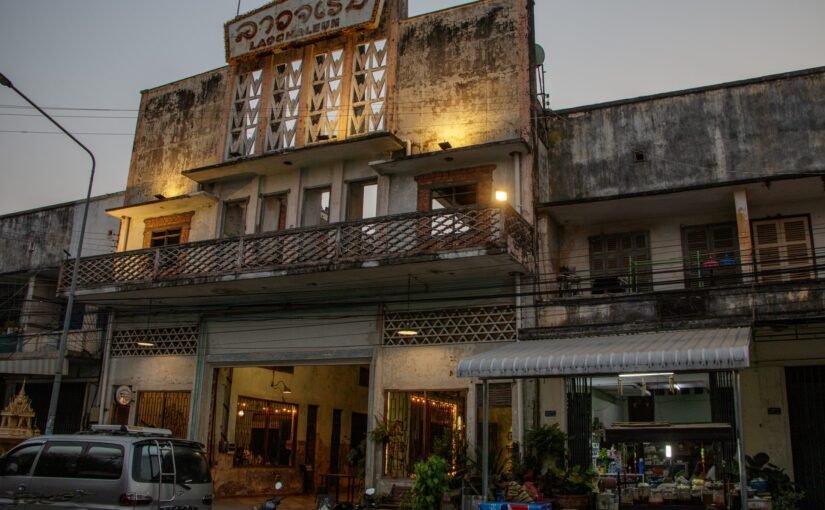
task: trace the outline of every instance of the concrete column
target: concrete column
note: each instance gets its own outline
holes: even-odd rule
[[[377,181],[377,196],[376,215],[380,217],[388,214],[389,208],[390,184],[391,185],[389,176],[379,175]]]
[[[748,203],[746,190],[740,189],[734,191],[734,199],[736,214],[740,253],[741,269],[743,275],[752,275],[754,268],[753,244],[752,242],[750,224]]]

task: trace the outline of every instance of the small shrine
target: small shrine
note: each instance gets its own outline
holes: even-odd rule
[[[31,399],[25,394],[25,382],[18,393],[0,414],[0,452],[4,452],[19,443],[28,438],[39,435],[40,431],[36,428],[35,421],[35,413],[31,405]]]

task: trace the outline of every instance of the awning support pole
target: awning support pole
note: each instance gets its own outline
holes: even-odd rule
[[[482,386],[482,427],[482,494],[483,501],[487,501],[489,490],[489,381],[484,378]]]
[[[733,379],[734,388],[733,388],[737,435],[737,445],[739,468],[739,478],[741,509],[748,509],[747,482],[747,478],[744,439],[743,432],[743,418],[741,396],[740,370],[734,370]]]

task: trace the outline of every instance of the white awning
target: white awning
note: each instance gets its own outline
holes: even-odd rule
[[[728,370],[748,367],[751,332],[749,327],[734,328],[677,330],[606,336],[520,341],[460,360],[457,372],[458,377],[507,378],[598,374]]]

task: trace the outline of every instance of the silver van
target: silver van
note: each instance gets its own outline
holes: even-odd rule
[[[213,487],[210,471],[202,445],[196,442],[174,438],[171,432],[165,429],[102,425],[93,427],[91,432],[72,435],[39,436],[25,441],[0,458],[0,507],[12,505],[27,509],[67,508],[112,509],[139,508],[149,510],[210,510],[212,505]]]

